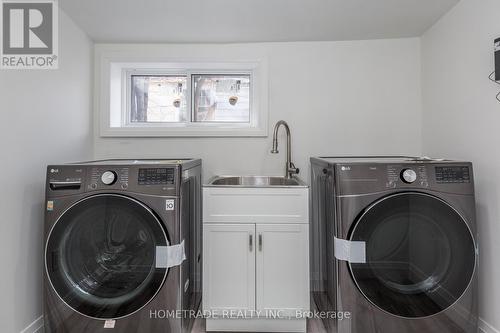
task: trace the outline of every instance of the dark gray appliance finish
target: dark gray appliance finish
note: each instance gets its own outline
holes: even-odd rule
[[[500,38],[496,38],[494,42],[495,48],[494,47],[495,53],[494,57],[495,61],[495,81],[499,81],[500,83]]]
[[[130,333],[145,332],[189,332],[194,320],[186,316],[171,318],[168,312],[197,310],[201,300],[201,251],[202,247],[201,200],[201,160],[197,159],[179,160],[109,160],[60,165],[52,165],[47,167],[45,225],[44,316],[45,332],[51,333],[110,332]],[[179,244],[185,242],[186,260],[179,266],[164,268],[156,264],[156,246],[167,246]],[[114,330],[103,327],[114,324]]]
[[[350,311],[352,319],[324,321],[329,331],[341,333],[388,332],[452,332],[477,333],[477,306],[478,284],[476,267],[478,259],[477,233],[475,218],[474,182],[472,164],[468,162],[406,157],[333,157],[329,158],[312,158],[311,243],[311,276],[314,298],[321,311]],[[336,259],[334,251],[334,238],[364,242],[366,259],[363,263],[348,262]]]

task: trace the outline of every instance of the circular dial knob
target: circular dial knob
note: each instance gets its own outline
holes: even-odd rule
[[[404,169],[401,174],[401,177],[404,182],[410,184],[416,181],[417,177],[417,175],[415,171],[411,169]]]
[[[115,183],[117,179],[117,176],[115,172],[111,171],[105,171],[101,176],[101,180],[103,184],[107,185],[111,185]]]

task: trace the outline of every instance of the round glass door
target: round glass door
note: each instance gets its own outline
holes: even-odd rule
[[[383,310],[394,315],[411,318],[424,317],[444,311],[458,300],[468,287],[475,269],[476,259],[475,245],[471,232],[463,218],[449,205],[436,197],[422,193],[408,192],[394,195],[384,198],[370,206],[358,220],[351,232],[350,241],[362,241],[366,243],[366,263],[360,264],[349,263],[352,276],[358,288],[371,303]]]
[[[156,246],[168,246],[168,240],[163,227],[153,212],[140,202],[124,196],[110,194],[93,196],[76,203],[61,216],[52,229],[47,241],[45,254],[47,274],[54,289],[62,300],[77,312],[90,317],[103,319],[118,318],[129,315],[146,305],[156,294],[162,285],[167,273],[166,268],[155,268]]]

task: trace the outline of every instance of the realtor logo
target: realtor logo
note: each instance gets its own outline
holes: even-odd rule
[[[8,0],[1,0],[0,13],[1,22],[0,27],[1,48],[0,55],[1,57],[0,68],[5,69],[57,69],[58,65],[58,32],[57,34],[58,23],[57,0],[20,1]]]

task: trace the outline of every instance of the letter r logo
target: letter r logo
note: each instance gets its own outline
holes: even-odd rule
[[[53,3],[47,2],[4,2],[2,10],[3,54],[14,54],[18,55],[33,54],[52,54],[53,50]]]

